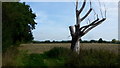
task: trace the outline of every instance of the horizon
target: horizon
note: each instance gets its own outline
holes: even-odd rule
[[[41,41],[39,42],[44,41],[71,41],[71,39],[65,40],[51,40],[48,39],[44,40],[31,40],[34,41]],[[88,39],[84,40],[86,39],[80,39],[83,41],[89,41],[93,40],[97,41],[101,38],[97,39],[86,40]],[[113,39],[109,40],[105,40],[102,38],[103,41],[112,41]],[[115,40],[120,41],[116,39],[115,39]]]

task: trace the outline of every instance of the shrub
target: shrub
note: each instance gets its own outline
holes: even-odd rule
[[[44,57],[40,54],[31,54],[27,56],[26,55],[26,59],[25,57],[23,64],[24,62],[25,66],[45,66],[44,61]]]
[[[49,51],[45,52],[44,54],[49,58],[56,58],[69,56],[67,55],[70,54],[72,51],[66,48],[60,47],[55,47]]]

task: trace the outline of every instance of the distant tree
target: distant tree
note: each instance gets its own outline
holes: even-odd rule
[[[90,40],[90,43],[96,43],[98,41],[94,40]]]
[[[116,43],[118,41],[116,39],[112,39],[111,43]]]
[[[56,43],[56,41],[54,40],[51,42]]]
[[[103,43],[103,41],[101,37],[98,41],[98,43]]]
[[[89,41],[85,40],[83,40],[82,43],[89,43]]]
[[[45,40],[45,43],[50,43],[50,40]]]
[[[2,9],[3,7],[2,12],[2,43],[3,41],[2,45],[3,49],[2,47],[3,51],[4,51],[9,47],[13,45],[15,45],[22,42],[26,42],[31,41],[33,40],[33,36],[31,30],[35,29],[35,24],[36,24],[34,20],[36,16],[33,12],[29,5],[24,4],[26,3],[12,2],[3,2],[2,5]]]

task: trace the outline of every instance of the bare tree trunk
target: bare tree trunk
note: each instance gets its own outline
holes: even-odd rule
[[[80,49],[80,40],[77,40],[75,46],[75,50],[79,55]]]
[[[80,38],[79,33],[73,31],[76,31],[72,28],[74,27],[69,28],[72,29],[71,32],[72,37],[71,46],[71,50],[77,52],[79,55],[80,47]],[[72,32],[73,32],[73,33],[72,34]]]
[[[80,40],[76,38],[77,39],[72,38],[71,45],[71,50],[77,52],[79,55],[80,47]]]

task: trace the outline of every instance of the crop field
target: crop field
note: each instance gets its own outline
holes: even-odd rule
[[[28,54],[35,53],[39,53],[37,54],[42,53],[51,49],[55,47],[61,47],[70,48],[70,43],[42,43],[36,44],[30,43],[32,44],[21,44],[19,48],[20,50],[24,50],[28,51]],[[112,51],[110,52],[118,53],[118,46],[120,45],[116,44],[104,43],[81,43],[81,49],[90,49],[103,50]]]

